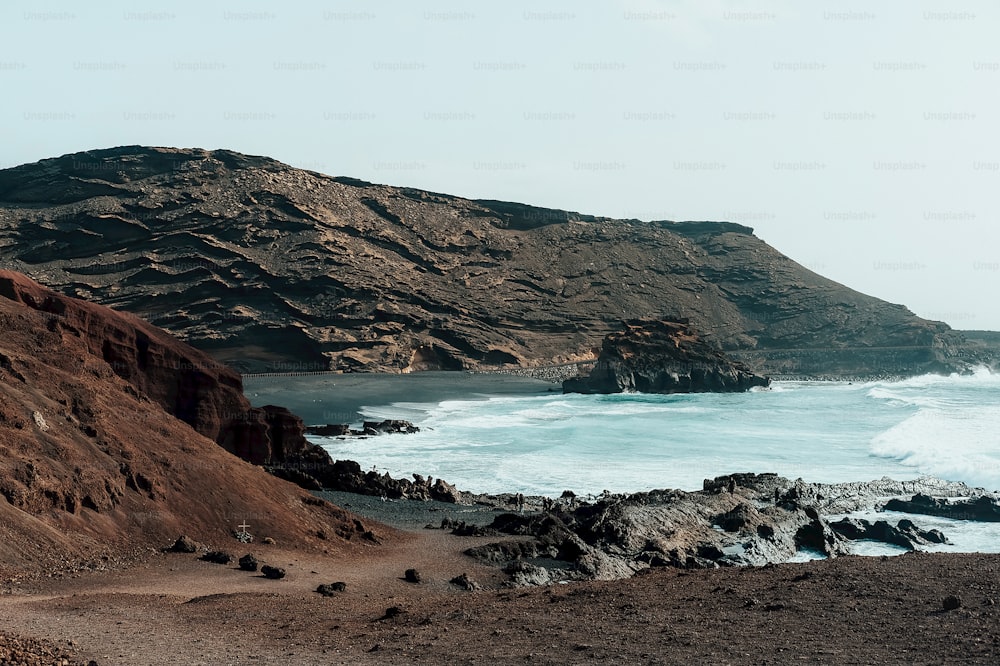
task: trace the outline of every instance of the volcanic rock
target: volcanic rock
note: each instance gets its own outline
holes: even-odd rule
[[[330,548],[314,536],[318,530],[347,530],[353,516],[329,503],[309,504],[301,491],[232,455],[165,409],[161,399],[172,405],[195,405],[188,399],[199,398],[190,420],[204,426],[223,421],[227,373],[207,364],[199,376],[185,375],[182,363],[201,363],[205,356],[132,316],[55,294],[20,275],[0,272],[0,479],[0,519],[5,535],[0,541],[0,566],[56,571],[80,559],[97,559],[111,550],[118,559],[174,542],[212,542],[231,534],[239,515],[255,515],[262,529],[301,548]],[[33,413],[42,415],[48,429],[37,428]]]
[[[285,569],[280,567],[276,567],[269,565],[263,565],[260,570],[262,574],[265,578],[277,580],[285,577],[286,573]]]
[[[209,551],[199,558],[205,561],[218,564],[228,564],[232,561],[233,557],[232,555],[223,551]]]
[[[665,321],[626,322],[624,330],[605,337],[599,357],[588,377],[568,379],[563,382],[563,391],[581,393],[616,393],[637,391],[647,393],[739,392],[755,387],[766,387],[770,380],[756,374],[742,363],[734,361],[703,339],[685,324]]]
[[[959,520],[968,520],[988,522],[1000,522],[1000,506],[994,498],[984,495],[977,498],[952,502],[918,493],[909,500],[891,499],[884,506],[884,510],[939,516]]]
[[[918,318],[906,308],[858,293],[804,268],[754,236],[750,228],[736,223],[617,220],[508,202],[479,201],[298,170],[271,159],[232,152],[128,146],[67,155],[0,171],[0,260],[62,291],[139,314],[243,371],[306,372],[318,370],[385,371],[531,366],[593,360],[603,338],[618,329],[620,317],[685,321],[720,348],[764,374],[827,375],[914,374],[965,369],[961,336],[943,324]]]
[[[335,596],[338,592],[342,592],[346,590],[346,583],[342,582],[336,582],[329,584],[322,584],[318,586],[316,592],[328,597]]]
[[[239,568],[244,571],[254,572],[258,570],[259,564],[258,560],[251,554],[246,554],[239,559]]]

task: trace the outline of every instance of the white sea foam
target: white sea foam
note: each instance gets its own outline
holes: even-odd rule
[[[920,377],[898,382],[838,383],[777,382],[776,390],[739,394],[585,396],[544,394],[491,396],[470,394],[469,399],[427,403],[407,402],[363,408],[366,419],[407,418],[421,427],[420,434],[322,442],[336,458],[352,458],[398,475],[435,474],[472,491],[556,494],[569,487],[581,493],[630,492],[669,487],[699,489],[702,479],[739,471],[771,472],[823,482],[868,480],[888,476],[903,480],[926,474],[1000,489],[1000,446],[993,434],[1000,431],[1000,377],[983,372],[967,377]]]

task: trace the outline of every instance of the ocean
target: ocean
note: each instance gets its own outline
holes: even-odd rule
[[[294,395],[307,422],[338,422],[316,417],[321,414],[345,416],[341,421],[407,419],[422,428],[420,433],[349,439],[310,437],[337,459],[351,459],[399,477],[417,473],[442,478],[464,490],[489,493],[516,492],[554,496],[569,488],[578,494],[643,491],[660,488],[701,489],[703,479],[738,472],[771,472],[812,482],[867,481],[887,476],[902,481],[926,475],[1000,491],[1000,377],[984,370],[968,376],[924,376],[898,381],[848,382],[775,382],[770,389],[739,394],[617,395],[563,395],[544,382],[448,373],[363,379],[346,376],[305,379],[281,386],[286,398]],[[963,550],[1000,551],[1000,527],[981,529],[954,521],[922,518],[917,524],[933,522],[949,535],[963,533]],[[248,384],[247,392],[260,391],[282,405],[274,387],[256,379]]]

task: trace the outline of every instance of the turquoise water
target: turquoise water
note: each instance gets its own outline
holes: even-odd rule
[[[770,472],[814,482],[863,481],[887,476],[901,480],[930,475],[1000,491],[1000,377],[984,371],[972,376],[925,376],[897,382],[847,383],[777,382],[772,389],[741,394],[644,395],[638,394],[599,396],[544,394],[490,396],[478,393],[465,399],[426,403],[398,401],[387,405],[368,404],[361,411],[369,419],[400,418],[411,420],[422,428],[421,433],[349,440],[313,437],[336,458],[354,459],[394,475],[429,474],[476,492],[519,492],[553,495],[570,488],[578,493],[631,492],[660,488],[700,489],[703,479],[739,471]]]

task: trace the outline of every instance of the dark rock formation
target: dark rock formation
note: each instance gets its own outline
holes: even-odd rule
[[[564,380],[563,392],[590,393],[617,393],[631,391],[651,393],[742,392],[754,387],[767,387],[770,379],[757,375],[742,363],[736,362],[705,341],[685,324],[665,321],[626,322],[624,330],[607,336],[604,340],[599,358],[588,377]]]
[[[316,592],[324,596],[329,597],[335,596],[338,593],[346,590],[346,582],[335,582],[330,584],[320,584],[317,588]]]
[[[909,500],[891,499],[882,507],[886,510],[917,514],[931,515],[960,520],[968,520],[990,522],[1000,522],[1000,506],[994,498],[984,495],[974,499],[952,502],[918,493]]]
[[[239,568],[244,571],[255,572],[258,570],[259,564],[258,559],[251,554],[246,554],[239,559]]]
[[[412,568],[405,570],[404,576],[404,580],[411,583],[419,583],[422,581],[422,577],[418,570]]]
[[[72,154],[0,171],[0,260],[64,292],[137,313],[244,371],[305,372],[316,370],[407,370],[546,365],[589,359],[622,317],[686,320],[715,344],[762,373],[804,375],[912,374],[960,369],[961,336],[941,323],[922,320],[906,309],[859,293],[811,272],[752,235],[752,229],[734,223],[617,220],[505,202],[478,201],[302,171],[269,159],[230,152],[130,146]]]
[[[899,546],[913,551],[917,545],[933,543],[947,543],[946,537],[938,529],[924,530],[916,526],[911,520],[900,520],[895,527],[883,520],[872,522],[863,519],[845,518],[839,521],[830,523],[830,527],[838,534],[849,540],[867,539]]]
[[[783,562],[804,548],[832,558],[852,552],[852,539],[876,539],[912,549],[915,545],[946,542],[938,530],[922,530],[906,519],[893,526],[883,521],[846,520],[831,524],[825,517],[850,505],[852,510],[872,510],[886,493],[897,492],[903,486],[955,496],[969,494],[969,487],[926,479],[909,482],[884,480],[867,483],[815,484],[787,480],[774,474],[740,474],[705,480],[703,491],[660,490],[629,495],[606,495],[593,502],[558,500],[542,513],[497,515],[486,531],[471,532],[480,535],[495,532],[525,538],[475,546],[465,551],[467,555],[505,568],[515,584],[545,584],[557,580],[625,578],[650,567],[708,568]],[[556,564],[542,568],[529,561],[539,557]]]
[[[266,578],[275,580],[284,578],[286,574],[285,568],[276,567],[269,565],[263,565],[260,570],[263,576]]]
[[[351,429],[349,424],[329,424],[317,426],[306,426],[305,433],[321,436],[371,436],[383,434],[410,434],[419,432],[420,428],[405,420],[384,420],[382,421],[364,421],[361,430]]]
[[[331,465],[315,472],[316,476],[326,489],[397,499],[435,500],[452,503],[461,503],[463,494],[453,486],[441,479],[425,478],[418,474],[413,474],[413,480],[392,478],[388,473],[380,473],[373,471],[363,472],[359,463],[348,460],[338,460]]]
[[[231,554],[223,551],[209,551],[200,558],[204,561],[219,564],[228,564],[232,561],[233,557]]]
[[[467,573],[463,573],[449,580],[450,583],[468,591],[473,591],[481,589],[481,586],[476,581],[469,577]]]

